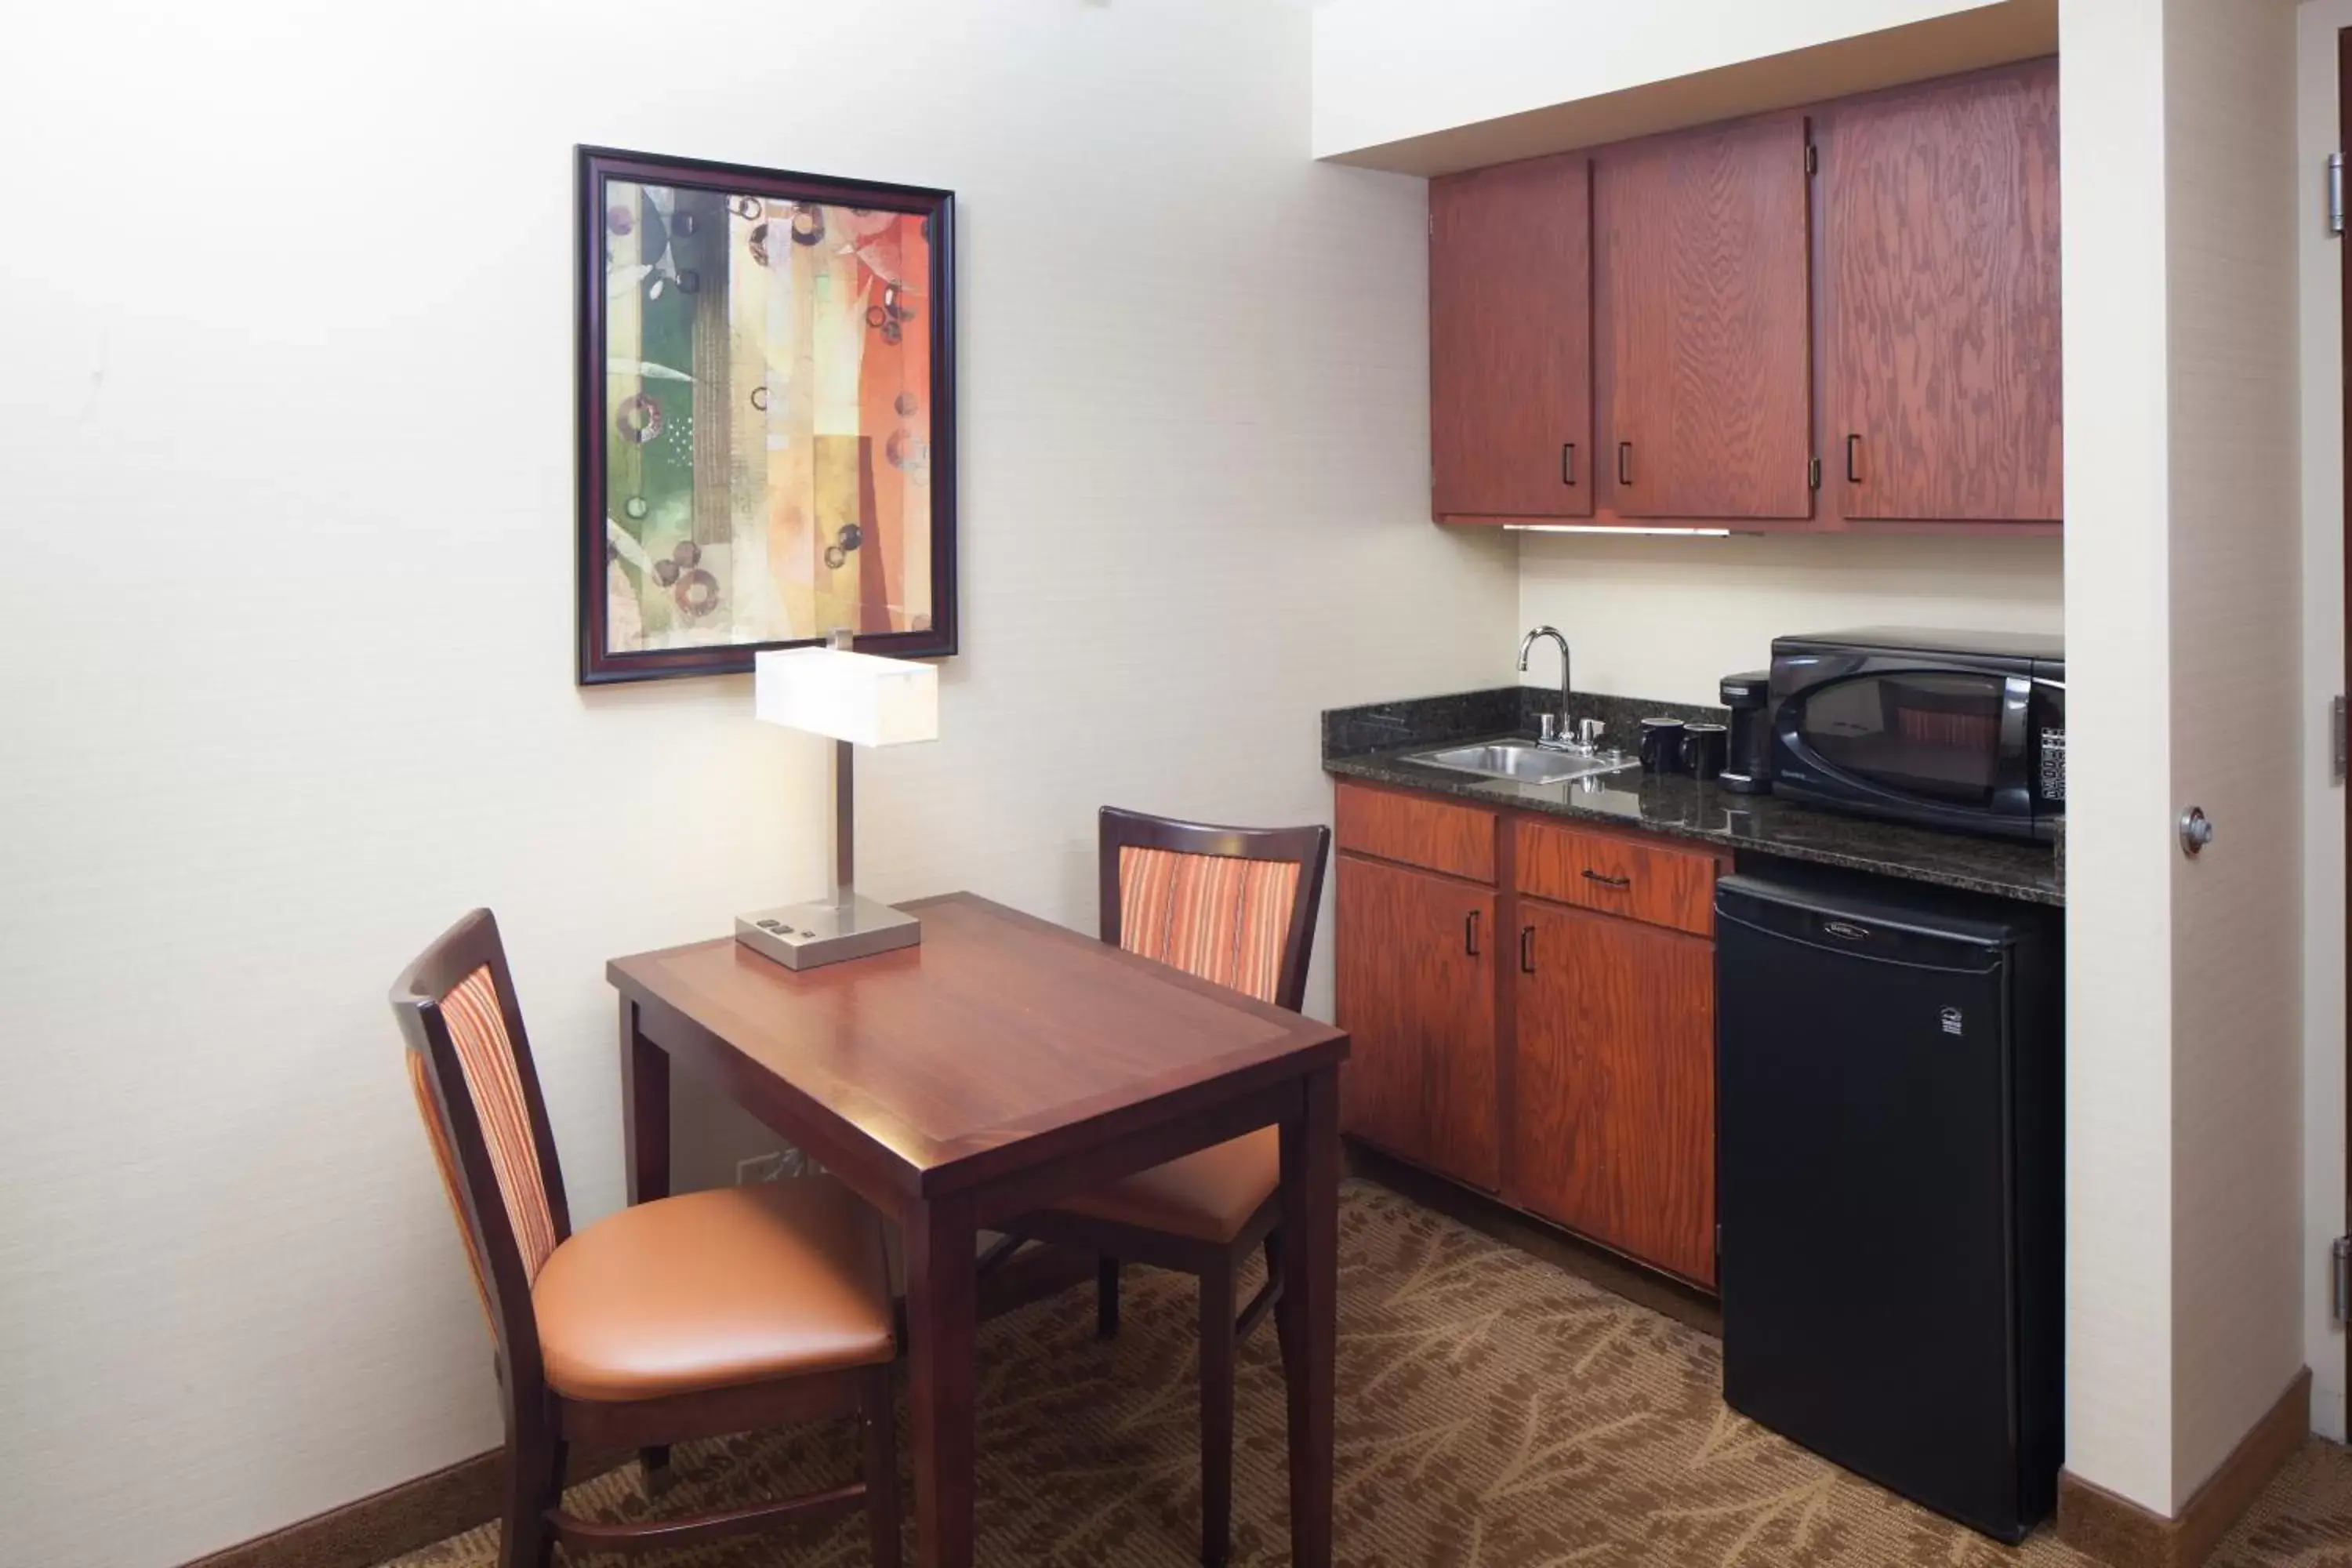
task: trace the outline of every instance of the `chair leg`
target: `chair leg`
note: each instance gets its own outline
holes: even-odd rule
[[[565,1462],[565,1444],[543,1426],[520,1432],[509,1441],[507,1499],[502,1519],[499,1568],[550,1568],[555,1534],[547,1515],[561,1500]]]
[[[884,1363],[871,1368],[866,1376],[860,1411],[865,1440],[864,1473],[873,1568],[898,1568],[900,1561],[900,1526],[895,1440],[895,1402],[891,1364]]]
[[[1210,1269],[1202,1276],[1199,1300],[1202,1497],[1202,1562],[1208,1568],[1218,1568],[1227,1561],[1230,1542],[1235,1381],[1234,1365],[1235,1321],[1234,1279],[1229,1262]]]
[[[1276,1336],[1282,1364],[1286,1375],[1291,1361],[1289,1316],[1284,1310],[1285,1303],[1278,1300],[1274,1312]],[[1264,1242],[1264,1251],[1267,1279],[1270,1283],[1277,1281],[1281,1279],[1281,1234],[1278,1228],[1268,1234]]]
[[[1109,1339],[1117,1336],[1119,1325],[1120,1261],[1114,1258],[1101,1255],[1097,1261],[1097,1338]]]

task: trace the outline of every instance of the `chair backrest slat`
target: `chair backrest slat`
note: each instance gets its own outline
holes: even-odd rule
[[[1329,839],[1328,827],[1248,829],[1178,822],[1107,806],[1100,815],[1102,940],[1260,999],[1296,1010],[1301,1006]]]
[[[497,1179],[500,1196],[528,1278],[534,1280],[557,1242],[551,1202],[536,1146],[532,1108],[521,1079],[518,1051],[505,1026],[498,987],[488,964],[474,970],[440,1001],[440,1012],[456,1050]]]

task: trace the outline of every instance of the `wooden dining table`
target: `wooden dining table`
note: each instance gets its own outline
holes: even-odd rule
[[[968,1568],[974,1559],[977,1235],[1066,1195],[1273,1123],[1280,1125],[1283,1297],[1292,1561],[1297,1568],[1328,1568],[1332,1552],[1339,1069],[1349,1048],[1346,1033],[965,892],[901,905],[923,922],[920,945],[795,973],[727,938],[612,960],[607,975],[618,991],[629,1201],[667,1196],[670,1180],[670,1067],[674,1060],[713,1083],[897,1223],[903,1234],[919,1556],[925,1568]]]

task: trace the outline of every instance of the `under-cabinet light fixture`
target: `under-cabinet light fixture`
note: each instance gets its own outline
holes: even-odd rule
[[[1722,528],[1643,527],[1606,525],[1546,524],[1504,524],[1505,531],[1547,533],[1661,536],[1731,537],[1734,531]]]

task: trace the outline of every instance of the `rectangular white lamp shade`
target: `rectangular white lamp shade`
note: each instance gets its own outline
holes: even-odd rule
[[[934,666],[825,647],[812,647],[759,652],[755,659],[755,716],[759,720],[860,745],[885,746],[938,739],[938,671]]]

